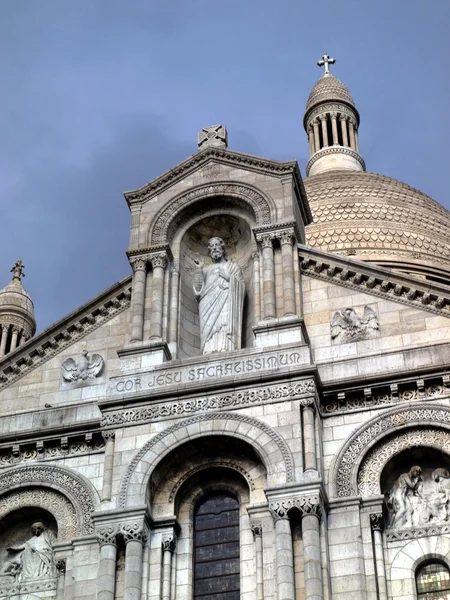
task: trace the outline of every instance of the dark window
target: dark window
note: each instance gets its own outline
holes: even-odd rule
[[[194,515],[194,599],[209,600],[239,600],[240,559],[239,554],[239,503],[233,495],[224,492],[212,495],[202,500],[197,504]]]
[[[430,563],[418,569],[416,577],[418,600],[450,600],[450,574],[448,568],[444,565],[440,563]]]

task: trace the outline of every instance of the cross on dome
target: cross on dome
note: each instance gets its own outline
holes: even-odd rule
[[[13,273],[13,280],[16,280],[21,281],[21,278],[25,276],[23,272],[24,268],[24,265],[20,258],[16,261],[16,263],[15,264],[10,271]]]
[[[322,60],[317,61],[317,65],[320,67],[324,66],[325,70],[324,76],[325,75],[330,75],[330,71],[329,66],[330,65],[334,64],[336,62],[334,58],[329,57],[328,53],[322,56]]]

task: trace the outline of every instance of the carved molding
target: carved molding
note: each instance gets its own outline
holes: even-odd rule
[[[13,351],[0,360],[0,390],[13,383],[39,365],[45,362],[59,353],[66,347],[79,340],[125,310],[130,306],[131,294],[130,284],[131,277],[114,287],[114,291],[109,290],[99,298],[87,304],[80,308],[77,315],[62,321]]]
[[[156,435],[145,444],[136,454],[129,465],[123,479],[117,505],[122,508],[126,507],[127,503],[128,488],[133,474],[141,461],[150,450],[160,442],[163,442],[165,438],[179,430],[194,424],[206,421],[224,421],[223,433],[226,433],[225,424],[233,421],[237,422],[246,423],[263,432],[275,443],[283,460],[285,476],[287,482],[293,481],[294,475],[294,467],[292,454],[285,440],[273,429],[263,422],[243,414],[213,412],[183,420],[178,422]],[[243,437],[250,445],[255,446],[254,439],[246,439],[244,435]],[[271,464],[266,464],[267,471],[271,472]],[[264,448],[260,446],[259,451],[265,455]],[[145,477],[141,475],[142,481],[145,487]],[[233,436],[238,437],[238,431],[236,430]],[[158,458],[161,460],[162,456]]]
[[[426,537],[439,536],[445,534],[450,534],[450,524],[439,524],[437,525],[427,526],[395,530],[390,530],[386,532],[386,539],[388,542],[395,541],[400,541],[412,539],[416,539],[422,537]]]
[[[450,317],[450,294],[443,290],[429,291],[432,286],[428,286],[428,291],[421,289],[413,279],[379,268],[374,268],[371,274],[367,273],[368,266],[345,260],[345,265],[322,252],[314,257],[314,251],[305,251],[300,250],[299,254],[302,259],[301,270],[304,275],[356,290],[366,294],[384,298],[391,301],[400,303],[436,314]]]
[[[149,240],[150,244],[164,244],[170,241],[169,229],[172,223],[177,223],[180,213],[193,204],[200,200],[209,198],[213,196],[227,196],[236,197],[248,203],[251,208],[256,220],[257,225],[269,224],[271,220],[273,209],[267,198],[259,191],[251,187],[246,185],[229,182],[230,183],[212,183],[198,187],[182,194],[167,203],[164,207],[157,215],[151,227],[149,235]]]
[[[128,423],[133,424],[139,422],[148,422],[158,419],[169,418],[191,414],[195,412],[200,412],[222,410],[232,410],[249,406],[270,403],[278,400],[295,399],[308,394],[307,398],[302,398],[302,403],[313,404],[316,390],[313,378],[293,383],[253,388],[221,394],[162,404],[147,405],[143,407],[130,408],[103,414],[101,423],[102,427],[121,425]]]
[[[450,428],[450,408],[433,404],[422,406],[409,406],[390,410],[372,419],[361,427],[351,436],[337,456],[331,479],[334,483],[333,496],[341,497],[352,496],[358,494],[357,474],[362,460],[376,441],[403,428],[410,427],[425,426],[423,424],[434,425],[438,428]]]
[[[18,487],[47,486],[57,490],[67,498],[75,509],[77,516],[77,535],[89,534],[93,532],[92,514],[95,509],[95,499],[93,491],[89,488],[84,478],[64,468],[51,465],[28,465],[11,469],[3,472],[0,478],[0,496]]]
[[[47,488],[40,488],[31,486],[24,488],[19,488],[1,496],[0,507],[0,520],[6,517],[12,512],[19,509],[27,507],[39,507],[51,513],[56,519],[58,526],[58,542],[65,541],[71,541],[77,534],[77,517],[75,509],[73,505],[66,496],[55,490]]]
[[[275,501],[269,502],[269,509],[274,520],[283,519],[288,518],[289,511],[295,508],[299,510],[302,516],[311,515],[315,515],[320,518],[323,510],[322,501],[319,495],[301,496]]]

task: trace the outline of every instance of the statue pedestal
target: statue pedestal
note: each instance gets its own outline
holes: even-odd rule
[[[172,360],[172,355],[166,342],[158,341],[148,341],[131,344],[117,351],[119,357],[121,361],[121,369],[124,373],[140,369],[144,369],[162,364]]]
[[[295,316],[291,317],[285,317],[259,322],[256,326],[252,326],[255,338],[255,348],[272,347],[289,344],[304,344],[308,342],[306,331],[303,320]]]

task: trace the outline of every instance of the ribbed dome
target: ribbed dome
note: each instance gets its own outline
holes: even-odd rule
[[[310,177],[304,180],[306,190],[313,215],[313,224],[306,228],[306,243],[312,246],[369,261],[405,272],[450,284],[450,243],[448,236],[450,225],[450,213],[442,206],[421,192],[403,183],[388,177],[366,172],[335,171]]]
[[[311,91],[306,104],[306,112],[319,103],[330,101],[342,101],[354,107],[355,107],[354,101],[347,88],[341,81],[329,73],[326,73],[316,82]]]

